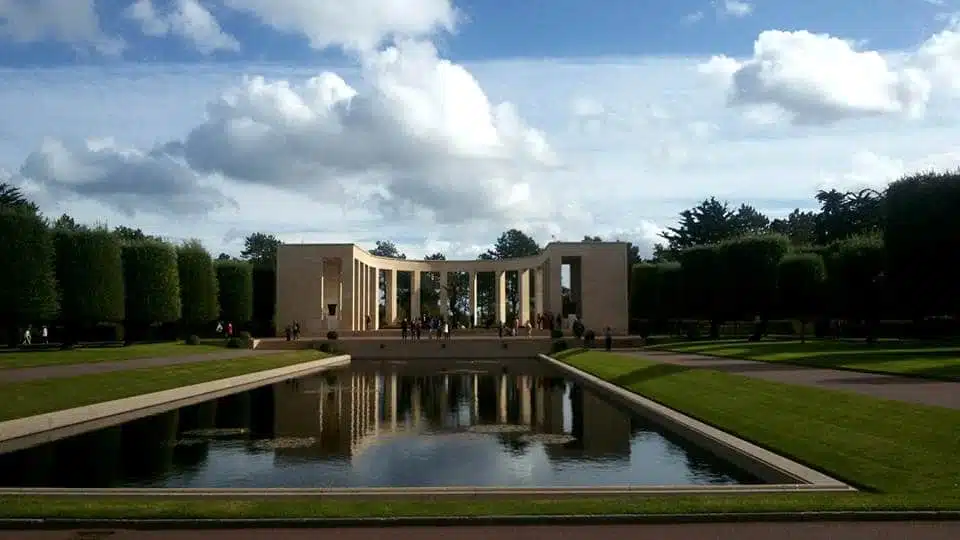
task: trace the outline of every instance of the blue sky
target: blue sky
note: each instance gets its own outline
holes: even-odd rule
[[[917,169],[957,167],[960,156],[960,0],[499,0],[353,0],[336,5],[318,0],[135,0],[95,0],[4,0],[0,4],[0,179],[20,185],[50,216],[66,212],[81,221],[135,226],[171,238],[199,238],[214,251],[238,252],[244,235],[261,230],[291,242],[355,242],[369,247],[378,239],[393,239],[412,257],[440,251],[451,257],[473,258],[508,227],[521,228],[540,240],[578,240],[586,234],[633,241],[647,254],[679,212],[709,196],[753,205],[773,218],[813,206],[816,190],[876,188]]]
[[[806,29],[868,42],[873,49],[895,49],[912,46],[928,36],[935,24],[935,15],[947,10],[947,6],[924,0],[875,0],[863,1],[807,0],[803,2],[764,0],[752,1],[749,16],[736,16],[726,12],[723,0],[619,0],[539,0],[500,2],[485,0],[465,0],[456,5],[467,21],[454,35],[443,36],[437,41],[443,54],[456,61],[528,57],[550,57],[559,58],[600,56],[750,54],[756,34],[766,29],[797,30]],[[239,52],[219,52],[209,56],[201,55],[188,44],[171,37],[158,38],[143,35],[136,22],[122,15],[130,2],[125,0],[95,0],[104,34],[121,37],[129,45],[121,58],[107,58],[94,54],[80,54],[69,45],[55,42],[5,43],[0,48],[0,66],[29,67],[125,61],[140,62],[239,62],[338,63],[343,57],[337,50],[311,51],[303,37],[274,30],[247,14],[227,9],[215,1],[206,3],[225,32],[236,37],[244,45]],[[155,0],[159,12],[176,0]]]

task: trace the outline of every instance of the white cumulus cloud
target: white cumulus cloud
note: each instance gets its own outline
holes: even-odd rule
[[[138,22],[146,36],[161,37],[168,35],[176,35],[192,44],[201,53],[207,55],[220,50],[229,51],[240,51],[240,44],[234,37],[224,32],[214,16],[197,0],[176,0],[171,9],[164,13],[159,13],[151,0],[137,0],[126,9],[126,16]]]
[[[82,50],[93,50],[105,55],[114,56],[120,54],[124,48],[124,40],[106,35],[102,29],[95,5],[94,0],[0,0],[0,36],[22,43],[30,43],[51,40],[67,44]]]

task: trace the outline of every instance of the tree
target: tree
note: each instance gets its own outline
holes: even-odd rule
[[[221,261],[216,264],[216,269],[219,293],[220,315],[221,319],[228,322],[232,322],[235,328],[244,328],[252,318],[253,312],[253,290],[252,267],[250,263],[238,261]]]
[[[398,272],[396,282],[397,289],[395,293],[397,297],[398,308],[397,319],[408,319],[410,316],[409,309],[410,305],[411,275],[409,272]],[[406,254],[402,253],[392,241],[376,241],[376,245],[374,249],[370,251],[371,254],[380,257],[403,260],[407,258]],[[386,281],[381,279],[379,284],[380,296],[386,305]],[[386,321],[386,314],[382,313],[381,321]],[[387,321],[387,324],[393,324],[395,321]]]
[[[244,240],[244,248],[241,252],[241,259],[249,262],[254,265],[275,268],[277,251],[282,242],[273,235],[258,232],[248,235]]]
[[[122,254],[125,294],[125,337],[128,343],[147,336],[150,327],[159,324],[176,322],[181,316],[181,308],[179,276],[176,250],[171,246],[163,242],[148,239],[137,242],[127,242],[122,247]]]
[[[65,227],[60,219],[61,227],[54,230],[55,262],[56,275],[60,293],[61,317],[66,331],[64,345],[72,345],[87,331],[99,323],[108,322],[119,323],[125,319],[125,291],[121,245],[117,237],[105,229],[85,229],[74,227]]]
[[[8,183],[0,183],[0,209],[5,208],[21,209],[35,214],[39,212],[37,205],[31,201],[25,196],[20,188]]]
[[[960,285],[953,257],[960,251],[960,214],[956,211],[960,206],[960,170],[943,172],[925,172],[901,178],[889,186],[886,197],[886,219],[883,236],[887,255],[890,287],[896,292],[898,302],[912,318],[956,314],[960,305]]]
[[[500,260],[533,256],[541,254],[541,248],[532,237],[517,229],[509,229],[500,235],[491,249],[485,253],[485,258],[492,260]],[[516,317],[519,301],[518,277],[516,273],[509,273],[506,282],[506,295],[508,318]],[[494,297],[494,279],[491,277],[484,281],[484,285],[490,287],[484,292],[492,306]],[[478,280],[478,297],[480,284]]]
[[[699,245],[717,244],[721,242],[738,236],[763,232],[768,229],[769,219],[751,206],[742,205],[735,211],[731,210],[728,204],[720,201],[714,197],[710,197],[695,207],[681,212],[679,224],[660,234],[668,244],[654,249],[657,257],[674,258],[681,250]]]
[[[801,342],[805,341],[806,333],[806,326],[809,321],[822,313],[822,302],[826,272],[823,259],[819,254],[807,253],[786,255],[780,262],[778,268],[778,280],[777,285],[781,308],[785,315],[799,320],[801,328]]]
[[[726,298],[726,267],[724,259],[725,252],[717,245],[700,245],[685,249],[678,254],[684,287],[684,300],[683,313],[699,319],[710,320],[710,337],[714,339],[719,337],[720,325],[728,314],[725,302]]]
[[[198,240],[191,240],[178,247],[177,251],[178,273],[180,285],[182,312],[182,319],[185,329],[189,332],[194,332],[216,320],[219,314],[218,287],[218,281],[213,261],[210,254]]]
[[[222,252],[217,256],[216,260],[219,261],[226,261],[233,260],[233,256],[232,258],[229,254]]]
[[[117,226],[113,232],[121,241],[123,243],[140,243],[145,241],[164,242],[161,238],[157,236],[145,234],[140,228],[136,228],[136,229],[124,226]]]
[[[835,190],[819,190],[815,197],[821,208],[816,217],[815,228],[816,244],[825,245],[860,234],[878,233],[883,223],[883,208],[885,196],[876,190],[866,189],[856,192],[842,192]]]
[[[785,218],[779,218],[772,221],[769,228],[771,233],[781,234],[789,238],[792,245],[797,246],[805,246],[813,244],[816,239],[816,235],[817,213],[795,209]]]
[[[89,227],[78,223],[70,216],[66,214],[62,214],[53,224],[54,231],[68,231],[77,232],[89,230]]]
[[[879,312],[883,306],[882,291],[877,287],[882,281],[881,277],[884,273],[886,258],[882,235],[874,233],[853,236],[837,243],[834,248],[836,253],[835,257],[828,269],[828,278],[831,282],[831,291],[837,295],[837,306],[840,316],[846,319],[867,322],[867,340],[872,338],[874,325],[879,319]]]
[[[766,234],[746,236],[724,242],[721,246],[721,253],[724,263],[724,304],[731,306],[734,315],[739,318],[760,316],[761,324],[751,339],[759,339],[764,333],[777,293],[778,266],[780,261],[789,251],[789,240],[781,235]]]
[[[0,245],[5,250],[0,260],[0,274],[3,278],[0,282],[0,325],[8,330],[9,344],[16,345],[19,336],[18,327],[52,320],[56,315],[59,307],[54,269],[54,252],[51,234],[43,220],[30,206],[0,206]]]

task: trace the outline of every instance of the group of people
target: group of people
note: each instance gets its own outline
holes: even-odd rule
[[[425,332],[429,340],[434,337],[438,340],[443,339],[449,339],[451,334],[450,329],[450,324],[447,318],[423,316],[412,320],[403,319],[400,324],[401,330],[401,337],[404,342],[408,339],[420,340]]]
[[[285,326],[285,333],[286,341],[299,340],[301,333],[301,327],[299,321],[294,321]]]
[[[217,324],[216,331],[218,335],[222,335],[227,338],[233,337],[234,333],[234,328],[232,322],[228,321],[225,326],[222,321],[218,321]]]
[[[21,345],[31,345],[33,342],[32,329],[32,325],[28,325],[23,333],[22,341]],[[48,332],[48,328],[46,325],[42,325],[40,333],[40,343],[47,344],[49,336]]]

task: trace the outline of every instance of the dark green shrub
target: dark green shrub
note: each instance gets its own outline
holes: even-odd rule
[[[219,317],[218,288],[218,281],[213,261],[208,251],[197,241],[191,241],[177,248],[177,259],[183,322],[187,329],[196,329],[209,325]]]
[[[340,348],[335,345],[337,344],[326,342],[318,344],[317,349],[322,352],[333,355],[341,354]],[[381,346],[382,349],[382,343]]]
[[[836,295],[836,309],[841,317],[849,319],[868,319],[879,315],[878,311],[883,307],[882,296],[882,275],[885,268],[886,256],[882,237],[878,234],[854,236],[835,244],[836,254],[828,265],[827,274],[831,293]]]
[[[257,335],[275,335],[273,319],[275,314],[276,292],[276,273],[274,267],[254,266],[252,270],[253,292],[253,319]]]
[[[551,354],[557,353],[568,349],[568,344],[566,340],[560,339],[556,339],[552,341],[550,351]]]
[[[753,320],[758,314],[764,323],[768,318],[776,300],[779,261],[791,250],[788,237],[776,234],[746,236],[728,241],[721,244],[724,272],[724,303],[732,308],[734,316],[741,320]]]
[[[826,276],[825,265],[823,259],[819,254],[812,253],[787,255],[779,262],[778,289],[781,312],[785,315],[799,320],[801,324],[801,340],[805,340],[805,333],[806,323],[822,313],[822,305]]]
[[[587,348],[591,348],[595,345],[596,336],[595,332],[591,329],[589,329],[584,332],[583,339],[584,344]]]
[[[888,187],[885,196],[885,216],[883,239],[885,245],[890,286],[907,317],[912,319],[956,313],[960,300],[960,284],[953,258],[960,250],[960,188],[960,169],[942,172],[923,172],[897,180]]]
[[[664,320],[680,317],[684,314],[684,307],[686,294],[681,264],[675,262],[665,262],[656,264],[657,270],[657,280],[659,292],[657,300],[657,310],[660,316]]]
[[[551,338],[554,339],[559,339],[563,338],[563,332],[561,329],[557,328],[553,328],[551,331]]]
[[[61,319],[71,332],[92,327],[102,322],[122,322],[125,317],[124,282],[121,246],[115,235],[104,229],[88,230],[55,230],[54,237],[56,275],[60,291]]]
[[[58,313],[58,301],[54,267],[54,253],[52,237],[42,218],[28,209],[0,207],[0,245],[3,251],[0,261],[0,323],[14,331],[10,337],[15,344],[16,340],[16,327],[52,320]]]
[[[244,342],[240,339],[236,337],[230,337],[226,343],[226,347],[232,349],[237,349],[246,348]]]
[[[221,318],[226,321],[232,321],[235,326],[244,325],[251,320],[253,307],[253,293],[252,268],[249,263],[237,261],[219,261],[216,266],[219,291],[219,302],[221,310]]]
[[[693,246],[683,251],[678,256],[680,264],[683,286],[683,297],[682,316],[711,321],[711,336],[718,337],[719,327],[726,314],[723,294],[725,283],[724,277],[725,269],[721,247],[714,245]]]
[[[172,246],[158,241],[147,240],[123,245],[122,250],[125,296],[125,317],[127,325],[127,339],[131,341],[143,336],[146,328],[154,324],[175,322],[179,319],[181,311],[179,277],[176,252]],[[130,335],[133,328],[135,335]]]
[[[572,326],[572,330],[573,334],[576,339],[581,339],[584,334],[585,328],[583,324],[580,320],[576,320]]]
[[[200,343],[200,337],[194,334],[189,336],[185,339],[185,344],[193,346],[201,344]]]
[[[335,330],[331,330],[327,332],[326,336],[328,340],[337,340],[338,338],[338,334]]]
[[[654,319],[659,317],[658,304],[660,293],[659,289],[658,268],[655,264],[639,263],[634,265],[631,271],[630,306],[630,318]]]

